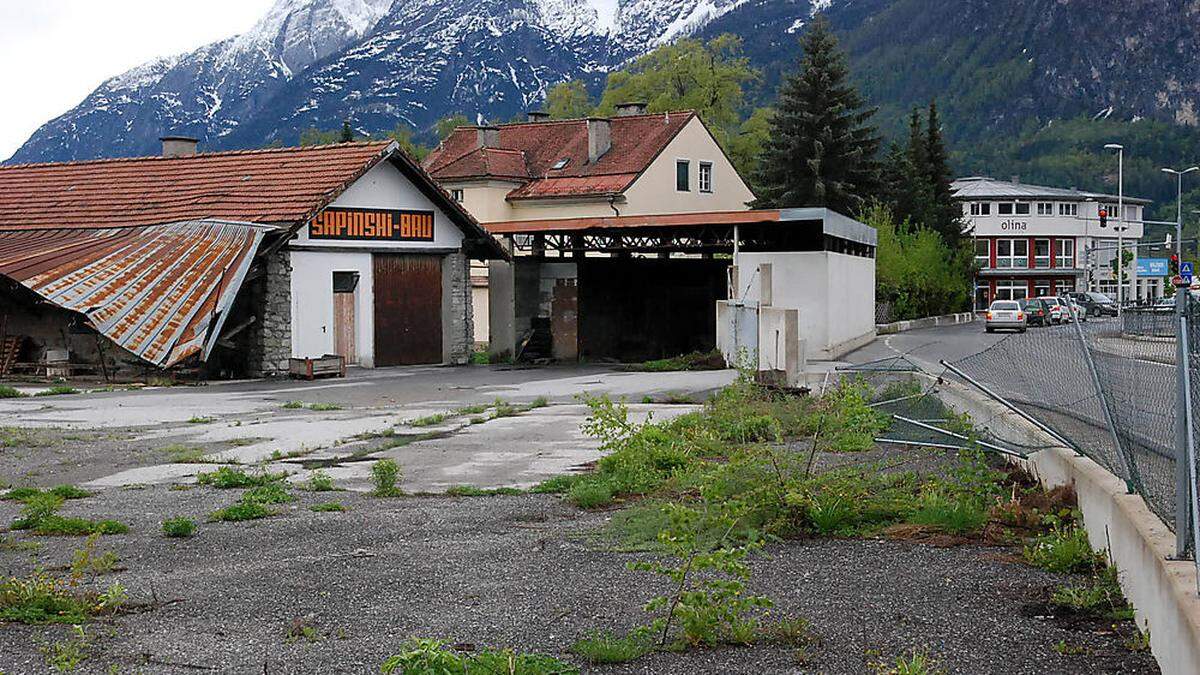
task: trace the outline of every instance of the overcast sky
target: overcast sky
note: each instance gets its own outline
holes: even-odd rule
[[[183,52],[244,31],[270,8],[273,0],[0,0],[0,160],[8,158],[41,124],[71,109],[107,78],[156,57]]]

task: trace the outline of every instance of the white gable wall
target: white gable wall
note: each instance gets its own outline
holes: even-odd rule
[[[355,291],[356,311],[356,348],[361,366],[374,367],[374,308],[372,251],[449,253],[460,250],[464,238],[461,230],[390,162],[383,161],[352,184],[331,206],[349,208],[421,210],[434,212],[434,241],[397,241],[309,240],[307,227],[302,228],[289,244],[291,268],[291,341],[293,358],[316,357],[335,352],[335,336],[332,280],[334,272],[358,272],[359,283]],[[444,335],[451,318],[443,317]],[[450,291],[443,288],[444,295]]]

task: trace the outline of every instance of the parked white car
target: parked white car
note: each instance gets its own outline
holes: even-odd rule
[[[992,303],[985,314],[985,331],[991,333],[999,329],[1015,330],[1024,333],[1027,329],[1027,315],[1021,308],[1019,302],[1014,300],[997,300]]]
[[[1036,299],[1045,301],[1050,308],[1051,315],[1050,318],[1050,323],[1055,324],[1065,323],[1070,321],[1070,312],[1067,308],[1064,301],[1057,297],[1051,296],[1043,296]]]

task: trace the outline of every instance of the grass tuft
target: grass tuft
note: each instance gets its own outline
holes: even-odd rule
[[[17,398],[21,398],[27,395],[11,386],[3,385],[5,386],[0,386],[0,399]]]
[[[285,473],[272,474],[267,472],[251,475],[240,469],[236,469],[221,465],[215,472],[202,472],[196,475],[197,484],[210,486],[219,489],[245,488],[265,485],[283,480],[287,477]]]
[[[271,510],[260,502],[248,501],[242,501],[217,510],[209,514],[209,521],[238,522],[264,518],[274,514]]]
[[[635,660],[652,650],[652,645],[643,637],[636,635],[630,635],[619,637],[610,632],[594,631],[571,645],[570,650],[591,665],[623,663]]]
[[[191,537],[195,532],[197,525],[192,519],[184,517],[178,517],[169,519],[163,521],[162,528],[165,536],[173,538],[184,538]]]

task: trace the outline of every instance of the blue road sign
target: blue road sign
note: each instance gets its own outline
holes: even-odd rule
[[[1193,277],[1193,263],[1188,261],[1180,262],[1180,275],[1186,283],[1190,285]]]
[[[1161,277],[1169,275],[1169,263],[1168,259],[1162,258],[1139,258],[1137,261],[1137,276],[1142,277]]]

